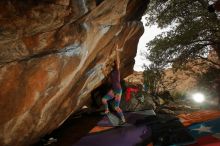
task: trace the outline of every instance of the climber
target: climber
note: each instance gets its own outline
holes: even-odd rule
[[[121,122],[121,124],[126,122],[124,117],[122,109],[119,107],[121,99],[122,92],[122,88],[120,82],[120,73],[119,68],[120,62],[119,55],[119,51],[123,51],[120,49],[118,49],[118,44],[116,47],[116,61],[114,61],[114,64],[113,69],[110,74],[111,81],[112,87],[108,92],[102,99],[102,103],[104,104],[105,108],[105,114],[107,114],[109,113],[108,102],[106,101],[113,99],[114,97],[114,107],[118,114],[120,118]]]

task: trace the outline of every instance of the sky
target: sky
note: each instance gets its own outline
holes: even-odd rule
[[[145,26],[146,21],[145,18],[147,16],[143,16],[141,21],[143,22],[144,28],[144,33],[141,37],[138,44],[137,55],[136,53],[135,61],[134,70],[137,71],[142,71],[144,70],[143,66],[144,64],[149,65],[150,63],[150,61],[146,59],[146,58],[143,54],[142,56],[142,52],[145,53],[147,53],[146,43],[153,39],[154,39],[155,36],[163,32],[162,30],[157,27],[157,25],[156,25],[149,27]]]

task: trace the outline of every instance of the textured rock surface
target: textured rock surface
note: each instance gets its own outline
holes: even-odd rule
[[[138,85],[142,85],[144,83],[143,72],[132,72],[134,73],[128,76],[124,79],[128,84]]]
[[[193,61],[187,63],[186,65],[186,69],[184,70],[180,70],[176,71],[176,72],[171,69],[167,69],[163,77],[163,84],[161,87],[165,90],[171,91],[173,93],[182,93],[195,90],[199,85],[198,83],[198,79],[199,75],[200,75],[207,72],[210,66],[211,67],[219,68],[220,61],[218,57],[216,52],[213,51],[209,53],[208,58],[209,61],[202,59],[193,60]]]
[[[102,68],[105,68],[105,72],[109,72],[108,65],[112,62],[115,55],[115,44],[124,49],[121,55],[121,68],[122,76],[126,76],[132,72],[137,43],[143,31],[143,25],[139,22],[140,18],[147,7],[148,0],[54,0],[31,0],[27,1],[9,0],[0,2],[0,105],[0,145],[15,146],[29,145],[43,135],[50,132],[62,124],[69,115],[81,107],[89,98],[90,91],[99,85],[104,77]]]
[[[197,86],[198,75],[203,73],[207,72],[207,71],[209,67],[220,68],[220,59],[219,59],[217,54],[215,51],[211,51],[208,56],[208,59],[209,61],[203,59],[191,60],[193,61],[187,63],[186,68],[185,70],[181,70],[175,71],[171,68],[164,70],[164,75],[160,83],[160,91],[168,90],[169,91],[172,93],[181,93],[185,92],[190,91],[196,88]],[[143,76],[142,72],[134,72],[134,73],[125,78],[127,82],[135,85],[136,84],[142,84],[144,79],[143,80]]]

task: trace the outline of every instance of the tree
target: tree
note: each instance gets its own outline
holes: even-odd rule
[[[148,26],[156,24],[161,28],[166,28],[164,27],[171,26],[171,30],[163,33],[157,36],[151,42],[147,43],[147,47],[150,53],[147,57],[149,60],[161,67],[163,67],[170,63],[173,63],[173,67],[179,67],[187,62],[188,60],[197,58],[209,52],[209,51],[212,46],[216,51],[220,58],[220,22],[217,17],[217,13],[210,13],[208,10],[208,0],[156,0],[152,0],[149,5],[146,18]]]
[[[218,68],[211,66],[206,73],[202,74],[201,73],[198,77],[198,83],[199,87],[198,88],[203,91],[207,93],[208,93],[208,95],[216,97],[218,96],[219,89],[217,89],[217,87],[219,83],[220,79],[219,74],[220,76],[220,68]]]
[[[145,66],[145,69],[143,73],[144,79],[144,84],[147,85],[147,89],[151,94],[155,94],[157,93],[157,89],[162,75],[163,74],[162,70],[159,69],[161,68],[157,68],[159,67],[154,65],[156,64],[151,64],[149,67]]]

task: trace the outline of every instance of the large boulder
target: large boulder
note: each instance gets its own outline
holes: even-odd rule
[[[30,0],[26,1],[14,0],[0,1],[0,105],[0,146],[19,146],[28,145],[34,142],[44,135],[50,132],[61,125],[70,115],[85,104],[90,97],[90,92],[99,85],[104,78],[103,72],[109,72],[108,65],[115,59],[115,47],[117,43],[124,50],[121,53],[121,67],[122,77],[129,75],[132,71],[138,41],[143,32],[143,24],[139,21],[147,7],[148,0],[45,0]]]

